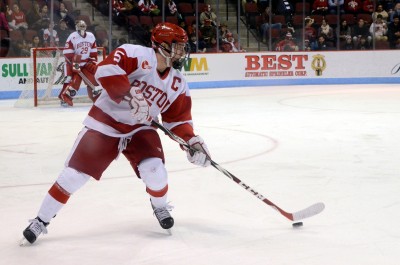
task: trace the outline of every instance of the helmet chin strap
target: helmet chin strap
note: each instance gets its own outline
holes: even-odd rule
[[[167,67],[171,67],[172,65],[171,58],[172,60],[171,53],[173,52],[167,49],[161,45],[159,45],[158,48],[159,53],[166,59],[166,63]],[[167,56],[164,52],[168,52],[170,55],[171,56]]]

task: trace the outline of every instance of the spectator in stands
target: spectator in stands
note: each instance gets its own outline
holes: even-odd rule
[[[329,47],[333,47],[334,46],[336,42],[335,33],[333,29],[327,22],[325,19],[323,19],[319,28],[318,29],[317,35],[318,37],[323,36],[326,43]]]
[[[316,40],[317,38],[317,31],[314,26],[314,19],[307,16],[305,19],[305,24],[304,33],[305,39],[308,39],[310,43],[311,47]]]
[[[270,20],[271,11],[269,7],[267,7],[261,15],[262,19],[262,21],[260,27],[260,31],[261,41],[264,42],[264,38],[266,43],[269,38],[269,37],[268,33],[270,29],[274,29],[281,30],[282,26],[282,24],[280,23],[272,23]]]
[[[155,3],[151,0],[140,0],[138,4],[138,8],[140,9],[142,15],[146,15],[155,16],[159,15],[160,11],[158,8],[158,6],[154,4]]]
[[[174,16],[178,18],[179,20],[183,20],[181,15],[178,12],[176,3],[172,0],[166,0],[166,9],[165,7],[166,13],[165,11],[166,16]]]
[[[278,42],[275,49],[277,51],[298,51],[299,49],[299,48],[297,44],[293,39],[292,34],[289,32],[287,32],[284,39]]]
[[[43,43],[44,47],[58,47],[59,45],[59,40],[57,32],[54,28],[54,22],[50,22],[49,20],[48,25],[48,26],[43,32]]]
[[[372,20],[375,21],[377,17],[377,15],[381,15],[382,17],[383,22],[387,23],[388,21],[389,15],[387,11],[383,9],[383,5],[382,4],[378,4],[376,8],[375,12],[372,13]]]
[[[328,45],[324,36],[325,35],[321,35],[320,37],[319,35],[317,42],[315,42],[314,46],[311,47],[311,49],[315,51],[330,50],[329,45]]]
[[[11,20],[11,16],[13,12],[10,6],[6,4],[6,9],[5,13],[7,21],[10,22]]]
[[[185,20],[178,20],[178,23],[179,27],[180,27],[185,30],[186,34],[188,32],[188,28],[186,24]]]
[[[341,41],[344,41],[348,39],[349,38],[351,39],[352,34],[352,30],[351,26],[348,25],[347,21],[343,19],[341,22],[339,29],[339,37]]]
[[[39,36],[37,35],[35,35],[32,37],[31,48],[42,48],[43,46],[43,45]]]
[[[191,34],[189,37],[189,41],[188,41],[190,48],[190,52],[193,53],[202,53],[206,52],[206,43],[202,40],[197,41],[197,38],[195,34]]]
[[[41,16],[41,12],[40,7],[37,1],[33,1],[32,8],[27,13],[27,22],[29,26],[29,28],[34,30],[38,31],[44,27],[39,26],[39,22],[38,21],[42,18]]]
[[[13,44],[12,46],[13,56],[24,57],[30,57],[31,53],[31,48],[41,48],[39,36],[35,36],[31,39],[33,40],[19,40],[14,43]]]
[[[228,25],[224,22],[222,22],[219,27],[219,38],[221,43],[222,41],[222,40],[226,38],[226,34],[231,32],[230,31],[228,28]]]
[[[362,4],[360,0],[345,0],[344,7],[344,9],[347,14],[351,14],[356,15],[362,10]]]
[[[329,13],[332,14],[343,14],[345,13],[344,8],[344,0],[328,0],[329,8]]]
[[[6,31],[8,36],[9,36],[10,29],[9,26],[5,13],[5,7],[4,5],[0,3],[0,30],[4,30]]]
[[[65,44],[68,37],[72,32],[73,31],[69,29],[65,20],[61,19],[59,22],[59,23],[56,28],[57,34],[59,38],[59,45],[60,47],[64,47]]]
[[[354,50],[354,46],[351,36],[347,35],[344,42],[341,47],[341,50]]]
[[[31,44],[27,41],[24,39],[20,42],[19,46],[20,44],[19,50],[20,48],[20,52],[19,56],[24,57],[30,57],[30,52]]]
[[[329,4],[328,5],[328,0],[315,0],[312,6],[312,11],[310,12],[314,15],[321,15],[325,16],[328,12]]]
[[[382,15],[378,14],[376,20],[372,23],[371,23],[369,31],[370,31],[371,36],[372,36],[378,41],[387,41],[387,25],[383,20]]]
[[[387,33],[390,46],[391,49],[400,49],[400,17],[397,15],[393,17],[393,21],[388,25],[388,29]]]
[[[225,52],[233,53],[234,52],[246,52],[240,45],[240,43],[234,38],[232,33],[228,33],[227,35],[226,33],[226,38],[223,40],[222,49]]]
[[[357,45],[356,49],[359,50],[369,50],[371,49],[371,45],[370,44],[365,37],[361,37]]]
[[[50,20],[50,14],[48,6],[45,4],[41,7],[40,11],[42,19],[49,20]]]
[[[40,9],[39,5],[36,6],[34,3],[34,8],[33,15],[35,18],[33,24],[31,24],[31,28],[37,31],[42,31],[48,27],[48,24],[50,20],[50,15],[49,17],[48,9],[47,5],[43,5]],[[37,17],[36,12],[37,14],[36,8],[39,8],[39,12]]]
[[[21,10],[20,9],[18,4],[14,3],[12,7],[12,10],[11,19],[9,22],[9,27],[14,30],[24,30],[28,29],[28,24],[26,20],[26,17],[23,11]]]
[[[212,26],[217,27],[217,16],[212,10],[211,5],[205,5],[203,12],[200,15],[200,25],[201,27],[204,26],[204,25],[207,20],[207,23],[210,22]]]
[[[201,34],[204,41],[207,45],[209,44],[212,37],[216,37],[217,33],[216,27],[212,26],[212,22],[209,18],[207,21],[207,18],[204,22],[204,24],[200,29]]]
[[[74,17],[69,10],[66,9],[65,3],[61,2],[60,2],[58,11],[57,9],[55,13],[55,21],[60,21],[61,19],[66,23],[67,27],[71,30],[75,30],[75,19]]]
[[[393,20],[394,16],[400,16],[400,3],[396,3],[394,6],[393,10],[389,13],[390,21],[391,23]]]
[[[215,53],[222,52],[222,50],[220,49],[216,38],[212,37],[214,38],[211,38],[210,43],[207,47],[206,50],[206,52],[211,53]],[[221,41],[220,44],[222,43]]]
[[[188,26],[188,31],[187,29],[188,35],[196,34],[194,35],[198,34],[198,38],[200,39],[202,38],[202,34],[200,30],[198,30],[198,25],[197,27],[196,19],[192,21],[191,25]]]
[[[359,22],[355,25],[354,25],[352,33],[353,43],[356,45],[358,45],[358,43],[361,37],[363,37],[370,43],[372,39],[372,38],[369,33],[369,26],[365,23],[364,19],[361,18],[357,21]]]
[[[362,8],[363,13],[370,14],[372,14],[374,10],[374,1],[372,0],[364,0],[362,4],[363,5]]]
[[[22,51],[26,49],[26,44],[25,40],[21,39],[22,40],[17,39],[19,40],[14,40],[12,41],[11,50],[12,53],[11,53],[13,57],[25,57],[25,55],[20,55],[25,53]]]
[[[303,49],[301,50],[306,51],[311,51],[312,49],[310,43],[308,39],[305,39],[303,45]]]
[[[14,41],[9,50],[10,52],[11,50],[11,55],[15,57],[15,56],[20,57],[28,57],[30,56],[31,48],[41,48],[39,36],[34,36],[32,39],[32,41],[28,41],[24,39],[20,40]],[[37,42],[36,40],[37,38]]]

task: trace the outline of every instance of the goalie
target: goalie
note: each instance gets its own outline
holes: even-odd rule
[[[66,62],[64,67],[64,71],[66,78],[62,89],[58,97],[61,101],[61,106],[73,106],[73,99],[80,87],[82,80],[81,74],[82,75],[86,76],[90,82],[96,86],[98,85],[94,77],[95,72],[97,68],[97,49],[95,37],[92,33],[86,31],[87,27],[86,23],[82,20],[78,20],[76,23],[76,31],[70,34],[66,42],[63,52]],[[89,97],[94,103],[101,91],[91,87],[86,83]]]

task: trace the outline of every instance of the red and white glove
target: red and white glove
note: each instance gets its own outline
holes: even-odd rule
[[[150,124],[151,120],[151,118],[149,114],[149,106],[141,91],[139,87],[132,87],[128,96],[127,94],[124,98],[129,104],[131,108],[131,111],[132,117],[141,123]]]
[[[186,150],[187,154],[188,161],[196,165],[206,167],[210,165],[211,164],[210,159],[210,154],[206,145],[203,139],[199,136],[193,136],[188,142],[188,144],[192,147],[198,151],[194,152],[191,150]]]
[[[93,60],[90,61],[85,64],[85,69],[90,73],[94,75],[96,72],[97,66],[97,62]]]

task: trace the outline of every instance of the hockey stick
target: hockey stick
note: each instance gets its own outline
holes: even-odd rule
[[[323,211],[325,207],[324,203],[320,202],[314,204],[306,208],[293,213],[285,211],[278,206],[274,203],[256,191],[251,187],[243,182],[238,178],[211,159],[210,158],[211,165],[236,183],[243,188],[248,191],[253,195],[271,207],[276,210],[282,215],[288,219],[292,221],[298,221],[307,218],[311,217],[318,214]],[[184,140],[166,128],[156,121],[152,120],[152,125],[160,129],[172,139],[176,142],[180,144],[190,150],[195,152],[198,151],[191,146]]]
[[[293,213],[285,211],[262,195],[256,191],[251,187],[243,182],[238,178],[215,162],[209,158],[212,166],[232,180],[240,186],[251,193],[251,194],[279,212],[283,216],[292,221],[298,221],[307,218],[311,217],[318,214],[323,211],[325,207],[324,203],[320,202],[314,204],[306,208]],[[174,141],[180,144],[188,149],[194,151],[198,151],[181,138],[159,123],[153,120],[152,125],[162,130],[166,134],[171,137]]]

